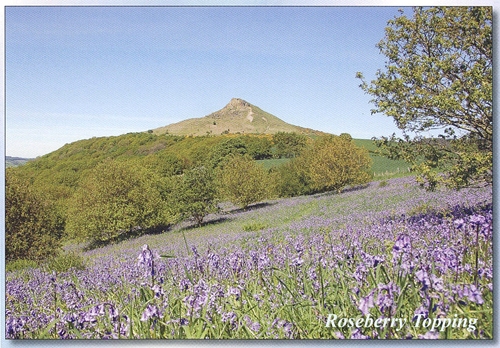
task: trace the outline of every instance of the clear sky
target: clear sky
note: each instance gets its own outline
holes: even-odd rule
[[[335,134],[346,132],[357,138],[390,135],[397,130],[391,118],[381,115],[371,115],[370,97],[360,90],[356,72],[361,71],[368,80],[374,79],[376,70],[384,67],[385,58],[375,46],[383,37],[387,21],[398,14],[398,7],[7,7],[5,11],[6,103],[6,156],[36,157],[58,149],[66,143],[95,136],[105,136],[144,131],[194,117],[202,117],[222,108],[234,97],[241,98],[290,123]]]

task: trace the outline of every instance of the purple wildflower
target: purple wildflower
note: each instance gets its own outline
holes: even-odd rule
[[[358,308],[365,316],[369,313],[369,309],[373,307],[374,307],[373,290],[369,295],[360,299]]]
[[[154,305],[148,304],[144,311],[143,312],[140,320],[142,321],[146,321],[150,319],[155,319],[160,317],[159,311],[158,307]]]
[[[430,331],[423,335],[419,335],[418,338],[421,339],[438,339],[439,337],[439,332],[437,331]]]
[[[393,247],[393,253],[407,252],[411,250],[411,240],[409,236],[405,234],[400,234],[397,239]]]

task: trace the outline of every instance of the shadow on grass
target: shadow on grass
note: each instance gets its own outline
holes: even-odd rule
[[[369,187],[371,183],[360,185],[349,187],[344,188],[339,191],[337,190],[330,191],[317,193],[310,195],[316,197],[331,196],[340,194],[345,193],[358,191],[363,190]]]
[[[235,214],[245,212],[261,209],[270,206],[277,204],[276,202],[268,203],[270,202],[264,202],[262,203],[258,203],[251,205],[245,208],[235,208],[231,210],[230,209],[227,213],[231,214]]]
[[[148,228],[143,228],[139,226],[134,227],[129,230],[122,230],[120,234],[113,238],[106,240],[102,241],[102,240],[90,242],[89,244],[85,246],[83,250],[87,251],[103,247],[109,245],[113,244],[117,244],[126,240],[139,237],[145,235],[154,235],[163,233],[171,229],[172,225],[162,225],[154,227]]]
[[[183,231],[195,229],[201,227],[219,224],[223,223],[232,219],[229,217],[219,217],[209,220],[205,221],[200,224],[198,224],[193,220],[195,219],[186,220],[185,222],[190,224],[181,227],[175,230],[178,231]]]

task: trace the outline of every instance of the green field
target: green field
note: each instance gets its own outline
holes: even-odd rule
[[[355,144],[368,150],[372,159],[372,169],[375,180],[381,180],[385,179],[405,176],[411,174],[409,171],[410,164],[401,160],[392,160],[382,156],[377,155],[374,153],[377,149],[372,140],[364,139],[354,139]],[[283,164],[289,161],[289,158],[283,158],[279,159],[269,159],[256,161],[263,165],[266,170]]]

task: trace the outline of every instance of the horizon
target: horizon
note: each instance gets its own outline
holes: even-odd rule
[[[71,7],[5,7],[6,107],[6,156],[33,158],[55,151],[67,143],[94,137],[112,136],[158,128],[190,118],[202,117],[222,108],[232,98],[241,98],[290,124],[334,134],[349,133],[355,138],[368,138],[389,135],[398,131],[392,119],[382,115],[370,115],[369,98],[359,87],[355,74],[359,70],[369,79],[374,78],[376,70],[384,66],[384,58],[375,46],[383,37],[387,21],[398,14],[398,7]]]

